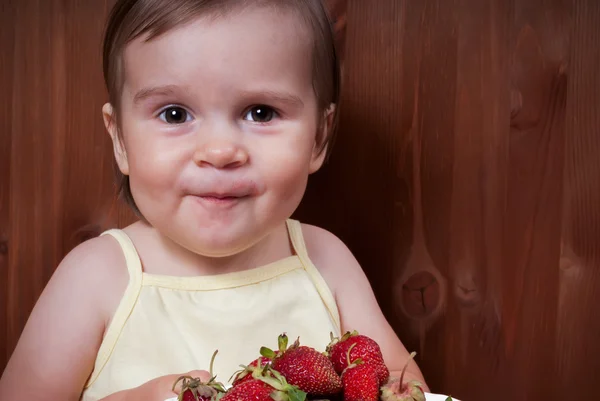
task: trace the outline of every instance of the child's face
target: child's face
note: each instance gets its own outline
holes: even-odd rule
[[[243,250],[253,245],[292,214],[302,198],[309,174],[319,169],[323,161],[315,141],[320,117],[312,84],[311,36],[295,15],[262,8],[249,8],[225,18],[212,19],[202,18],[171,31],[147,43],[137,40],[128,45],[123,56],[125,77],[120,118],[124,147],[121,151],[115,129],[108,128],[115,142],[116,154],[121,171],[129,176],[132,193],[141,212],[151,224],[174,241],[194,252],[209,256],[226,256]],[[111,111],[107,105],[105,116]]]

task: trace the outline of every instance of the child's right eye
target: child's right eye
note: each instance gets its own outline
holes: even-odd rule
[[[177,106],[171,106],[164,109],[159,115],[162,120],[169,124],[182,124],[186,122],[192,120],[189,114],[186,110],[181,107]]]

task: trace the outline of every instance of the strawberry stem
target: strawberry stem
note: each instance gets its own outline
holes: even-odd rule
[[[352,362],[350,358],[350,354],[352,350],[356,345],[356,342],[349,347],[346,357],[347,357],[347,366],[353,365],[352,364]]]
[[[177,385],[180,381],[183,381],[182,388],[185,386],[186,388],[187,386],[187,380],[192,380],[194,379],[190,376],[180,376],[175,382],[172,387],[172,391],[175,391],[175,389]]]
[[[181,390],[178,395],[177,400],[182,401],[183,400],[183,396],[186,391],[191,391],[193,396],[196,401],[198,401],[197,388],[201,383],[200,379],[189,376],[182,376],[177,379],[172,388],[172,391],[175,391],[175,388],[180,381],[182,381],[182,386]]]
[[[215,358],[218,352],[216,349],[211,358],[211,359],[209,367],[209,373],[212,381],[213,375],[213,367]]]
[[[266,362],[263,368],[261,374],[265,376],[270,369],[270,365],[267,363]],[[262,366],[262,360],[259,360],[258,367],[259,371]]]
[[[400,380],[399,385],[400,383],[400,388],[403,388],[403,380],[405,372],[412,359],[415,357],[416,353],[417,352],[412,352],[409,357],[401,373]]]

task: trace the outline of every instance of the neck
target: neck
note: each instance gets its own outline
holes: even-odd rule
[[[292,254],[286,226],[283,224],[251,247],[233,255],[222,257],[211,257],[195,253],[179,245],[160,233],[155,229],[145,224],[142,229],[147,233],[141,244],[140,254],[143,260],[145,270],[149,273],[182,276],[216,275],[247,270],[274,262]]]

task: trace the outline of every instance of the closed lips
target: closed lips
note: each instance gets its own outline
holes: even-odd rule
[[[199,197],[204,198],[226,199],[231,198],[242,198],[255,195],[259,192],[256,183],[251,180],[233,180],[235,181],[221,182],[200,186],[190,188],[189,194]]]

